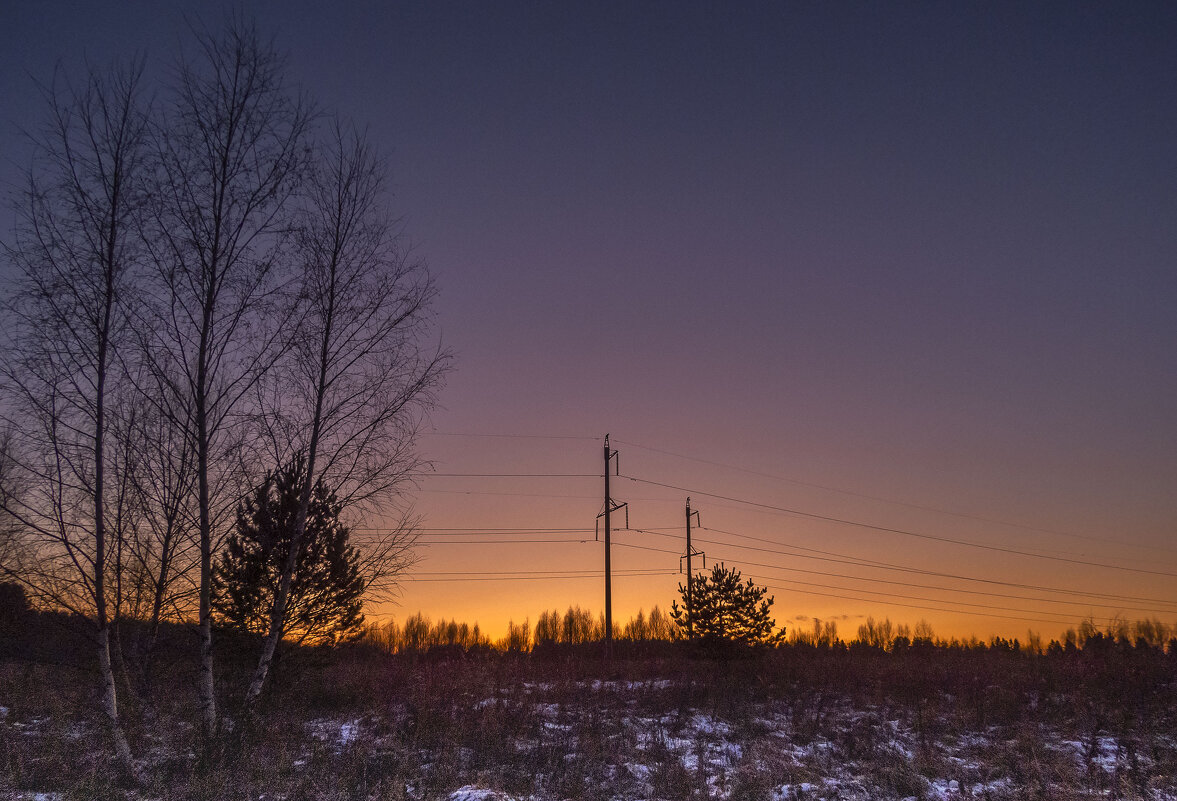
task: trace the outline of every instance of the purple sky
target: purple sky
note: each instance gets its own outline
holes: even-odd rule
[[[630,475],[776,506],[1052,556],[1176,574],[1177,402],[1177,6],[1165,3],[689,4],[325,3],[267,2],[243,4],[290,54],[290,75],[323,103],[356,117],[391,155],[396,212],[440,285],[439,322],[459,361],[432,425],[440,432],[600,436],[611,431]],[[13,1],[0,31],[0,179],[9,187],[29,151],[15,131],[41,114],[33,79],[144,48],[155,66],[171,60],[186,14],[208,13],[209,3]],[[1157,615],[1177,621],[1175,578],[1020,556],[778,514],[698,496],[705,526],[953,575],[1169,600]],[[942,599],[901,601],[951,612],[808,594],[773,578],[779,620],[842,616],[849,634],[865,613],[913,622],[925,616],[943,633],[1055,633],[1088,612],[1105,617],[1118,609],[961,594],[959,588],[1028,595],[1027,590],[871,570],[709,545],[711,557],[952,587],[953,593],[790,574],[796,580]],[[591,527],[600,503],[600,479],[426,479],[418,504],[428,527]],[[598,579],[409,583],[399,610],[482,621],[489,629],[570,602],[601,609]],[[442,472],[600,472],[599,441],[426,436],[421,445]],[[429,546],[420,571],[598,569],[599,545]],[[650,529],[681,525],[684,493],[619,480],[617,496],[631,501],[631,525]],[[618,580],[617,615],[672,601],[676,576]],[[617,568],[677,568],[675,556],[628,549],[614,555]],[[1040,622],[966,616],[961,602],[1011,607]],[[793,484],[620,444],[633,443],[793,479]],[[618,541],[677,550],[681,542],[630,533]]]

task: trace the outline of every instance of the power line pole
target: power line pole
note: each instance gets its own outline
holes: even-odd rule
[[[703,556],[705,565],[705,555],[701,552],[693,549],[691,542],[691,531],[692,517],[701,528],[701,522],[698,511],[692,511],[689,496],[686,501],[686,551],[684,557],[680,557],[680,571],[682,558],[686,558],[686,573],[687,577],[686,596],[686,610],[688,629],[688,639],[693,639],[693,579],[692,556],[697,555]]]
[[[604,443],[604,510],[598,517],[598,523],[604,517],[604,576],[605,606],[605,652],[607,659],[612,653],[612,619],[611,596],[611,512],[625,508],[626,512],[626,525],[628,529],[628,507],[626,503],[617,503],[613,501],[610,489],[610,462],[612,461],[619,476],[619,463],[618,452],[610,448],[609,437],[606,433]]]

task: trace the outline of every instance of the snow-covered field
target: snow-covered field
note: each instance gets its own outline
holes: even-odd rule
[[[237,766],[230,757],[220,784],[205,787],[199,797],[297,801],[301,799],[447,799],[451,801],[557,801],[561,799],[715,799],[781,801],[808,799],[1112,799],[1177,800],[1177,733],[1150,726],[1109,728],[1106,720],[1087,713],[1043,715],[1030,707],[977,721],[978,699],[962,700],[942,691],[898,704],[882,696],[809,687],[783,693],[734,684],[719,691],[698,679],[595,680],[489,676],[467,668],[464,676],[447,675],[444,668],[413,676],[417,684],[386,692],[340,714],[313,714],[295,708],[270,723],[261,746]],[[51,801],[88,797],[85,784],[64,776],[69,759],[99,764],[104,758],[93,720],[20,715],[0,700],[0,798]],[[138,731],[138,752],[148,785],[121,796],[140,800],[196,797],[192,726],[172,721]],[[55,787],[53,759],[61,760],[62,784]]]
[[[1118,798],[1177,799],[1177,778],[1167,772],[1177,754],[1177,737],[1162,734],[1147,754],[1134,739],[1095,734],[1083,739],[1040,725],[947,731],[943,721],[935,721],[921,733],[913,720],[893,709],[856,705],[845,699],[826,700],[823,711],[801,710],[789,702],[753,703],[736,715],[688,706],[651,715],[650,691],[671,691],[670,682],[590,682],[577,685],[574,702],[562,702],[570,687],[530,683],[521,691],[477,699],[467,705],[471,726],[483,726],[488,716],[526,721],[515,736],[494,750],[505,763],[496,767],[470,746],[421,754],[426,776],[436,768],[471,782],[440,796],[427,779],[404,788],[408,798],[446,797],[451,801],[503,801],[592,797],[616,799],[699,798],[722,799],[936,799]],[[318,719],[307,725],[315,738],[341,756],[352,750],[373,753],[397,746],[386,740],[390,720],[374,716],[345,720]],[[522,788],[514,766],[536,766],[530,787]],[[569,773],[581,777],[580,789],[568,784]]]

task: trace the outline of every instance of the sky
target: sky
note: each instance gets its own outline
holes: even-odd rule
[[[592,532],[603,503],[603,436],[620,455],[613,497],[628,504],[630,530],[613,535],[615,620],[676,599],[687,495],[700,514],[696,548],[771,587],[778,624],[808,629],[812,617],[836,621],[846,637],[869,615],[911,624],[925,618],[941,636],[1055,636],[1084,617],[1177,620],[1177,369],[1177,47],[1177,6],[1165,3],[313,3],[297,1],[241,4],[288,54],[291,81],[361,125],[390,158],[393,209],[414,252],[429,264],[440,290],[435,310],[442,339],[456,354],[455,368],[418,444],[435,468],[417,482],[422,546],[397,602],[376,613],[476,621],[493,634],[549,608],[603,608],[602,547]],[[45,110],[35,83],[139,51],[163,75],[194,16],[218,20],[216,3],[10,1],[0,35],[0,181],[9,195],[31,151],[20,130],[34,127]]]

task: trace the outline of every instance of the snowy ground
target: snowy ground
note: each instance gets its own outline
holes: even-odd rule
[[[1048,724],[1032,715],[998,725],[973,726],[952,697],[940,697],[935,713],[912,715],[910,706],[882,706],[828,693],[765,701],[753,690],[739,697],[698,691],[700,687],[659,679],[646,681],[508,682],[492,687],[439,686],[428,707],[397,701],[345,716],[322,716],[287,727],[273,751],[229,794],[219,791],[205,797],[287,801],[341,798],[470,801],[558,801],[562,799],[714,799],[780,801],[811,799],[948,801],[952,799],[1131,799],[1177,801],[1177,740],[1172,733],[1084,730],[1082,725]],[[0,705],[0,756],[26,769],[41,756],[33,744],[56,745],[64,759],[99,760],[88,724],[17,715]],[[160,775],[191,763],[194,754],[178,741],[149,732],[141,741],[154,744],[139,750],[145,775]],[[75,789],[54,787],[52,768],[42,771],[41,786],[14,785],[0,775],[0,799],[52,801],[89,797]],[[179,798],[187,795],[136,791],[126,798]]]
[[[487,716],[524,721],[516,735],[495,749],[498,760],[536,768],[530,789],[509,789],[520,781],[490,764],[473,748],[461,746],[447,755],[422,754],[427,771],[440,759],[456,760],[444,769],[455,776],[483,778],[438,796],[427,781],[406,784],[406,798],[446,797],[450,801],[514,801],[590,797],[622,800],[676,798],[803,800],[808,799],[929,799],[1126,798],[1177,801],[1177,778],[1168,772],[1177,749],[1177,738],[1163,735],[1147,749],[1132,740],[1097,734],[1084,739],[1039,725],[950,731],[938,720],[921,733],[913,721],[893,710],[853,705],[844,699],[827,702],[822,711],[802,710],[784,702],[754,705],[735,715],[688,707],[653,715],[633,698],[669,688],[669,682],[592,682],[580,684],[575,702],[567,703],[568,688],[541,684],[525,685],[523,692],[476,699],[468,706],[472,726]],[[351,749],[380,752],[389,721],[374,716],[344,721],[317,720],[308,725],[316,738],[341,754]],[[569,785],[568,774],[581,776],[581,792]]]

